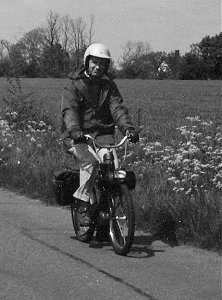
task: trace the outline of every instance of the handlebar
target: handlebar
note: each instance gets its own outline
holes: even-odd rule
[[[85,137],[90,140],[92,140],[95,145],[99,148],[105,148],[109,149],[114,148],[118,148],[124,144],[128,138],[128,136],[124,136],[121,141],[117,144],[111,145],[102,145],[97,142],[96,142],[94,138],[87,134],[86,133]]]

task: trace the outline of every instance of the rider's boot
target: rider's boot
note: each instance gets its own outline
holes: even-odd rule
[[[90,203],[80,200],[78,200],[79,204],[79,207],[77,215],[78,221],[81,227],[82,226],[90,226],[92,222],[90,208],[91,210],[91,206]]]

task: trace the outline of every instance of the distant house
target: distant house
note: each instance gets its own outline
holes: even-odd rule
[[[163,60],[160,64],[157,71],[157,77],[161,79],[166,78],[171,70],[168,64]]]
[[[170,71],[170,67],[168,65],[165,61],[162,61],[160,65],[159,64],[158,72],[162,72],[165,73]]]

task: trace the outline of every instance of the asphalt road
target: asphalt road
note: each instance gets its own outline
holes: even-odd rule
[[[0,190],[0,299],[17,300],[78,299],[90,300],[111,299],[140,299],[177,300],[184,299],[188,300],[207,299],[212,300],[221,299],[221,259],[218,254],[190,247],[180,246],[172,248],[168,245],[160,241],[153,241],[149,235],[137,232],[132,249],[127,257],[122,257],[115,254],[109,244],[97,244],[93,242],[89,244],[80,243],[75,238],[72,227],[70,211],[63,208],[47,206],[37,200],[31,200],[8,191]]]

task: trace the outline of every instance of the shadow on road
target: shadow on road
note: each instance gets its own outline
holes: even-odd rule
[[[134,241],[130,252],[128,255],[129,257],[138,258],[145,258],[153,257],[155,254],[155,252],[165,252],[165,250],[159,249],[152,249],[151,246],[153,241],[154,241],[152,236],[142,235],[138,236],[136,236],[134,237]]]
[[[144,235],[142,234],[134,237],[134,241],[132,246],[131,251],[128,256],[136,258],[143,258],[147,257],[148,258],[154,256],[156,252],[157,253],[161,252],[165,252],[165,249],[161,249],[161,248],[165,248],[167,246],[174,247],[178,245],[176,239],[165,235]],[[159,241],[163,243],[165,243],[161,245],[159,246],[152,247],[153,242],[156,242],[154,241]],[[163,247],[164,245],[165,244],[165,247]]]
[[[176,239],[172,239],[163,235],[146,235],[142,234],[134,237],[134,239],[132,247],[130,252],[127,256],[127,257],[136,258],[147,258],[155,256],[155,253],[165,252],[165,248],[168,246],[173,247],[178,246]],[[98,242],[94,237],[90,243],[89,241],[89,248],[98,249],[104,248],[105,247],[110,246],[110,242]],[[152,244],[156,241],[163,242],[158,246],[153,247]],[[70,238],[77,240],[77,239],[74,235]]]

